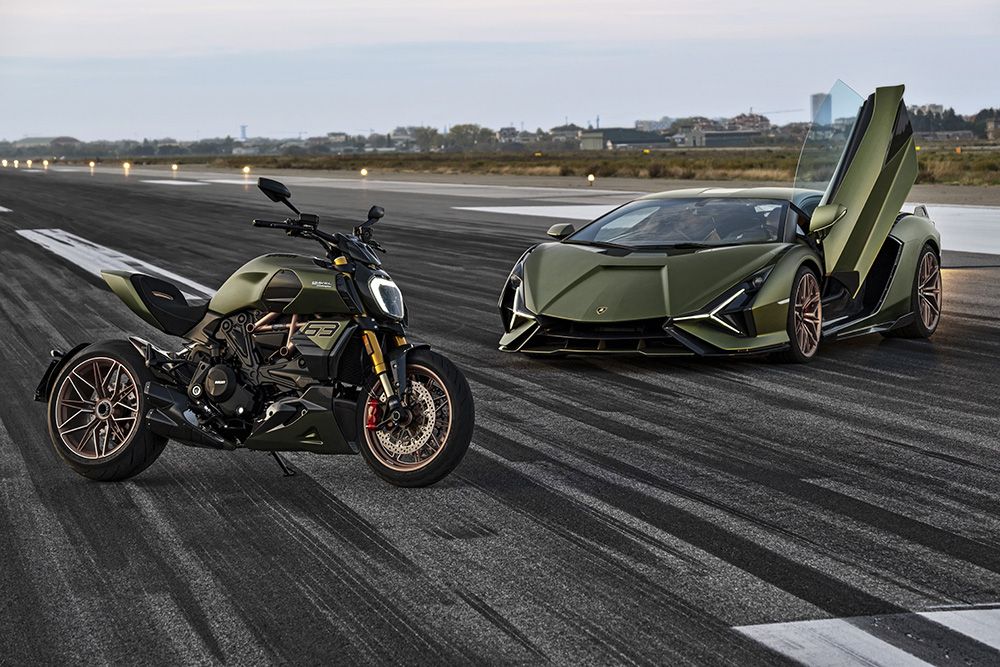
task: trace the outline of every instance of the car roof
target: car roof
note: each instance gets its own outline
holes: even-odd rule
[[[694,198],[701,197],[777,199],[791,202],[797,205],[801,205],[803,201],[812,197],[824,195],[823,191],[788,187],[758,187],[740,188],[701,187],[674,190],[650,194],[640,199]]]

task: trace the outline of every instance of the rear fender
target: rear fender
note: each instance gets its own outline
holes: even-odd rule
[[[34,401],[47,402],[52,390],[56,379],[59,375],[66,364],[74,357],[85,348],[89,346],[90,342],[85,342],[77,345],[67,353],[62,352],[54,349],[49,353],[52,359],[41,380],[34,393]]]

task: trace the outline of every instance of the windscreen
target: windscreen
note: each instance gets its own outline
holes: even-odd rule
[[[599,244],[621,246],[636,249],[657,249],[688,245],[701,246],[719,246],[774,242],[779,240],[788,205],[786,201],[754,198],[700,197],[639,200],[614,210],[568,238],[568,243]]]
[[[794,187],[796,191],[807,190],[817,190],[825,193],[828,189],[843,155],[863,103],[863,98],[839,79],[827,94],[812,96],[812,123],[804,141],[796,171]]]

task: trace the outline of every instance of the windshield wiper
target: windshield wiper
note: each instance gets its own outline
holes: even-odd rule
[[[684,242],[680,243],[672,244],[656,247],[661,247],[679,249],[700,249],[718,247],[718,244],[709,244],[693,242]]]

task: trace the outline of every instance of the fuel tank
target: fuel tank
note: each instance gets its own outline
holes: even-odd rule
[[[257,257],[241,267],[222,285],[209,304],[209,310],[222,315],[227,315],[248,308],[292,314],[348,314],[355,312],[338,290],[338,281],[344,290],[344,283],[348,278],[334,269],[328,261],[303,255],[273,253]]]

